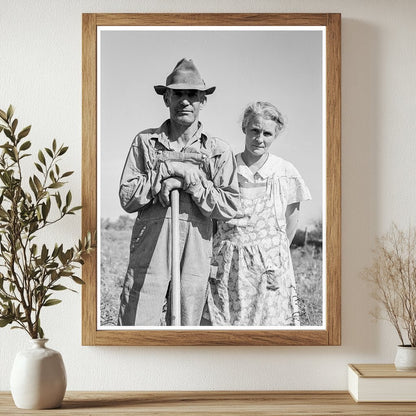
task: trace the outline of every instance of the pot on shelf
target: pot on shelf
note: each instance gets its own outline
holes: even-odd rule
[[[409,345],[398,345],[396,355],[394,363],[395,366],[398,371],[416,371],[416,348]]]
[[[55,350],[47,348],[45,345],[48,339],[31,339],[31,348],[20,352],[16,356],[12,369],[10,382],[11,386],[11,391],[16,407],[24,409],[45,409],[56,408],[61,405],[66,389],[66,373],[61,354]]]

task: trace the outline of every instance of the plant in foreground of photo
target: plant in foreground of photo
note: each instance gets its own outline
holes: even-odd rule
[[[84,283],[76,274],[77,270],[83,263],[83,256],[93,251],[91,233],[72,247],[65,250],[62,244],[56,243],[51,249],[45,244],[36,244],[39,232],[63,219],[67,215],[74,215],[82,206],[71,206],[72,195],[70,190],[65,195],[57,190],[65,185],[64,179],[72,175],[72,171],[61,172],[58,163],[62,155],[66,153],[68,147],[57,145],[55,138],[50,148],[39,150],[34,166],[38,172],[28,177],[27,183],[24,183],[21,160],[31,155],[28,151],[31,147],[31,142],[23,139],[29,134],[31,126],[27,126],[17,133],[18,118],[13,118],[14,110],[11,105],[7,111],[0,110],[0,133],[3,132],[6,140],[0,146],[0,328],[12,324],[12,328],[24,329],[33,339],[45,337],[41,324],[40,315],[42,308],[58,304],[61,300],[52,298],[54,291],[73,290],[61,284],[61,278],[69,278],[79,285]]]
[[[416,228],[409,227],[407,231],[403,231],[393,224],[389,232],[377,239],[372,265],[364,270],[363,277],[373,285],[374,289],[373,296],[384,309],[386,316],[379,311],[374,312],[374,316],[379,319],[387,319],[394,327],[400,339],[402,346],[410,344],[412,348],[416,346]]]

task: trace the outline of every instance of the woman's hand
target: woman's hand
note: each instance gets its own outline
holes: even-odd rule
[[[172,190],[177,189],[182,189],[183,187],[183,181],[181,178],[175,177],[171,177],[166,179],[162,182],[160,193],[159,191],[158,196],[159,201],[163,207],[167,207],[170,206],[170,194]]]

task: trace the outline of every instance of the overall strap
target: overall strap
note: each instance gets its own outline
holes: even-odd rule
[[[283,213],[279,214],[278,207],[281,196],[282,189],[281,188],[281,184],[279,180],[276,180],[276,176],[271,177],[267,178],[267,190],[266,192],[268,196],[273,203],[273,209],[275,221],[277,226],[280,231],[285,231],[286,225],[286,221],[280,217],[285,214]]]
[[[273,194],[275,189],[275,182],[273,177],[267,177],[266,182],[266,194],[269,198],[273,198]]]

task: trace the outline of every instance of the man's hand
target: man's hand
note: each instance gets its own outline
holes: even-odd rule
[[[183,189],[186,190],[189,186],[193,186],[201,182],[201,176],[202,172],[200,171],[198,167],[192,164],[180,162],[169,162],[172,169],[174,176],[179,176],[177,177],[183,178]]]
[[[158,195],[158,198],[160,202],[163,207],[167,207],[170,206],[170,192],[174,189],[182,189],[183,187],[183,181],[181,178],[175,177],[171,177],[166,179],[162,182],[161,189]]]

